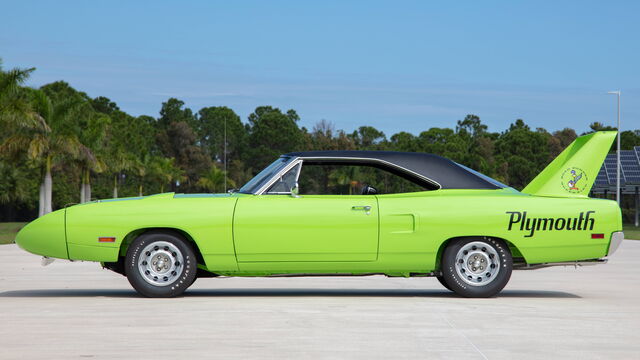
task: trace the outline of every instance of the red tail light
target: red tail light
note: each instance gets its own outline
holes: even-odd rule
[[[594,239],[602,239],[604,238],[604,234],[600,233],[593,233],[595,234],[591,234],[591,238]]]

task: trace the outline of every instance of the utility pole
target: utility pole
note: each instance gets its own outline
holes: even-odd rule
[[[619,89],[616,91],[609,91],[608,94],[612,94],[617,95],[617,128],[618,132],[617,137],[617,149],[616,172],[616,198],[619,206],[621,202],[620,193],[620,177],[621,173],[620,144],[621,133],[620,122],[620,97],[621,93]]]
[[[227,186],[227,128],[226,130],[227,124],[227,120],[225,115],[224,122],[224,137],[223,142],[224,140],[223,157],[223,161],[224,181],[224,193],[226,193],[228,189]]]

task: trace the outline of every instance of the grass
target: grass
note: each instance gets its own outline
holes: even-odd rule
[[[640,240],[640,227],[636,227],[632,225],[626,223],[623,227],[624,234],[626,239]]]
[[[5,223],[0,223],[0,244],[9,244],[14,243],[14,239],[17,233],[27,222],[7,222]]]

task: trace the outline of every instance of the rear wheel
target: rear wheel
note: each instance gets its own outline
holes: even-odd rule
[[[445,287],[447,289],[451,291],[451,289],[444,279],[444,276],[437,276],[437,279],[441,285]]]
[[[137,292],[144,296],[151,297],[174,297],[182,294],[195,280],[197,268],[196,258],[191,244],[182,238],[170,233],[150,232],[142,235],[132,242],[128,249],[125,264],[125,272],[130,283]]]
[[[512,259],[510,251],[503,241],[493,238],[478,238],[460,239],[449,244],[444,252],[442,261],[443,267],[443,281],[447,284],[449,289],[464,297],[492,297],[501,291],[510,279],[512,268]]]

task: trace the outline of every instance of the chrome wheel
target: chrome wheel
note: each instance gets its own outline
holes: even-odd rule
[[[182,252],[172,243],[164,241],[157,241],[149,244],[143,249],[138,260],[138,269],[143,279],[148,283],[155,286],[168,286],[175,282],[180,276],[184,267],[184,262]]]
[[[488,243],[477,241],[465,244],[457,253],[455,259],[455,268],[458,275],[465,283],[474,286],[482,286],[492,282],[500,270],[500,258],[496,249]]]

